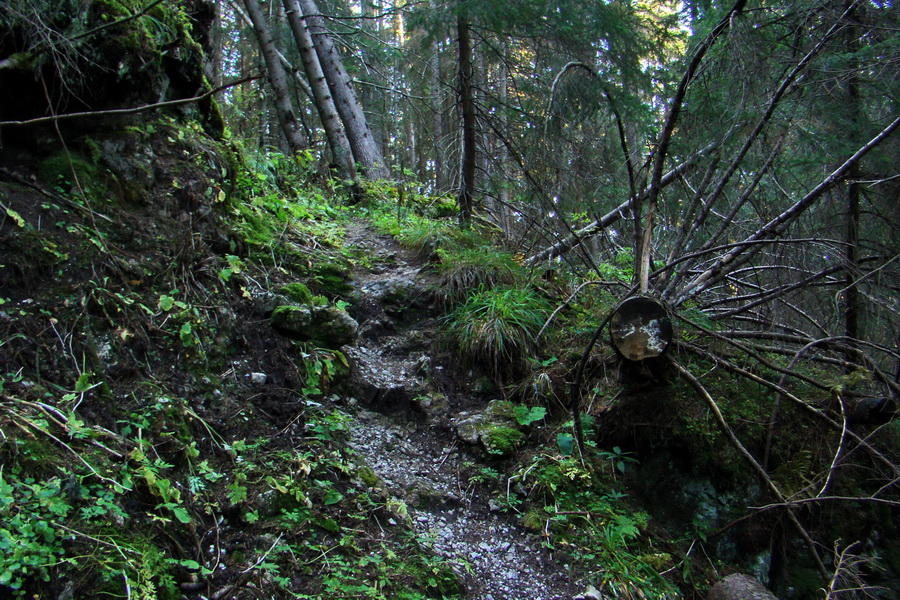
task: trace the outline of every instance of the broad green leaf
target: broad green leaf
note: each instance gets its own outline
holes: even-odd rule
[[[171,296],[165,295],[161,295],[158,302],[160,309],[164,311],[168,311],[172,309],[174,305],[175,301]]]
[[[180,507],[173,507],[172,509],[173,513],[178,520],[182,523],[187,524],[191,522],[191,519],[189,514],[184,508]]]
[[[341,493],[335,490],[328,490],[324,496],[323,503],[326,505],[330,505],[335,504],[341,501],[344,497]]]
[[[7,208],[6,211],[7,215],[11,217],[18,227],[22,228],[25,227],[25,221],[23,217],[17,212],[10,208]]]

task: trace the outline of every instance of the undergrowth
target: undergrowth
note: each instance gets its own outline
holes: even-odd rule
[[[270,598],[461,598],[459,572],[424,550],[410,528],[405,505],[368,485],[345,441],[351,417],[333,409],[326,395],[349,366],[342,353],[280,338],[262,323],[256,298],[283,289],[299,302],[328,303],[344,292],[350,265],[361,258],[340,244],[349,212],[338,198],[344,191],[311,185],[308,158],[270,155],[265,165],[237,170],[231,196],[213,195],[208,202],[231,242],[216,255],[184,222],[159,216],[144,236],[106,236],[123,225],[114,219],[91,223],[61,199],[42,210],[64,212],[69,228],[39,230],[26,202],[6,197],[5,234],[46,261],[26,263],[19,276],[25,283],[52,268],[57,282],[47,287],[0,298],[0,524],[0,595],[22,598],[45,597],[180,598],[187,594],[224,597],[249,586]],[[165,134],[178,141],[175,121],[144,130],[146,136]],[[90,253],[78,251],[55,231],[84,242]],[[121,250],[141,271],[114,253]]]

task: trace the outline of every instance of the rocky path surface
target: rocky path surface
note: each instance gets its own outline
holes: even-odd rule
[[[457,407],[474,403],[443,376],[445,367],[429,351],[437,330],[431,288],[434,276],[423,269],[423,261],[388,237],[358,223],[349,230],[347,243],[365,249],[376,267],[357,274],[355,281],[362,299],[354,311],[361,333],[358,345],[346,352],[354,367],[353,392],[357,415],[350,442],[390,494],[406,503],[410,521],[421,539],[436,554],[458,565],[471,600],[549,600],[572,599],[576,588],[566,567],[541,545],[540,538],[518,527],[510,517],[496,511],[491,500],[468,481],[463,468],[479,462],[479,452],[458,439],[451,425]]]

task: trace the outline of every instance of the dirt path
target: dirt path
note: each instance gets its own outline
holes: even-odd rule
[[[448,425],[451,416],[459,406],[472,406],[479,401],[458,392],[444,372],[450,368],[429,352],[437,330],[430,287],[433,276],[422,269],[423,263],[415,254],[399,247],[393,239],[359,223],[349,230],[348,243],[366,249],[376,268],[358,273],[355,282],[362,296],[354,315],[361,324],[360,343],[347,353],[354,366],[356,418],[351,444],[371,468],[391,495],[405,502],[412,526],[434,553],[456,563],[465,580],[469,598],[476,600],[571,600],[576,586],[571,582],[566,565],[557,562],[538,537],[518,527],[509,516],[491,510],[490,500],[461,474],[465,465],[479,464],[478,449],[468,449]]]

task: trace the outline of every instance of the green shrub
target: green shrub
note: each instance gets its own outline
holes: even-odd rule
[[[397,236],[397,240],[402,246],[419,252],[424,255],[429,255],[439,248],[443,248],[451,244],[457,228],[451,223],[447,221],[438,221],[427,219],[416,219],[409,222]]]
[[[504,288],[490,289],[484,287],[447,317],[447,332],[450,338],[457,346],[462,359],[469,364],[485,364],[493,375],[500,376],[507,371],[513,371],[532,350],[534,337],[543,325],[550,311],[548,303],[530,288]]]

